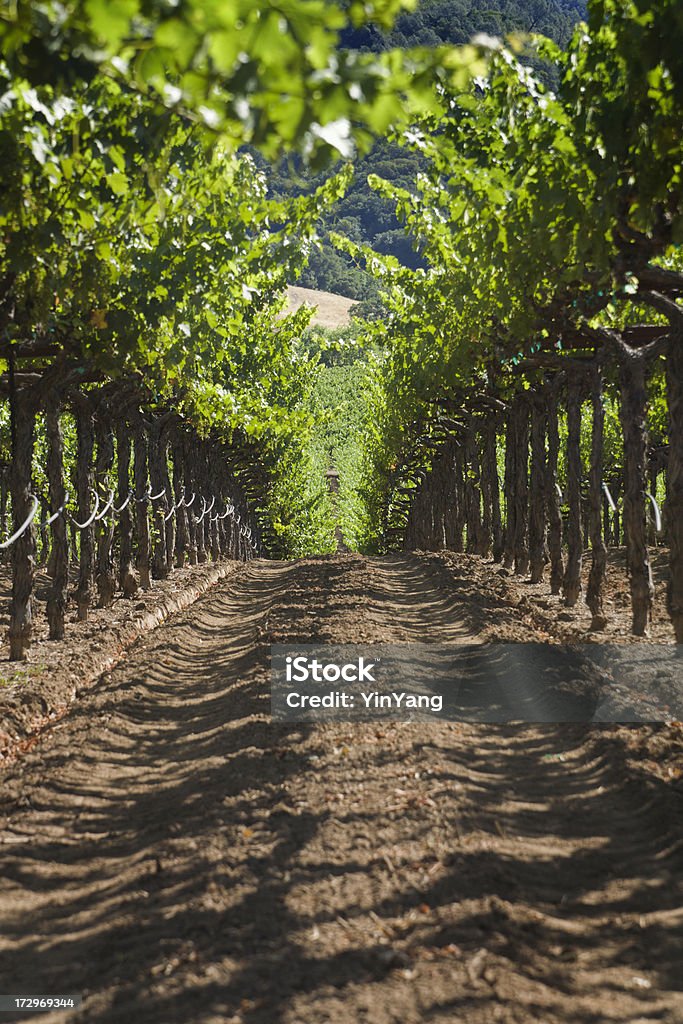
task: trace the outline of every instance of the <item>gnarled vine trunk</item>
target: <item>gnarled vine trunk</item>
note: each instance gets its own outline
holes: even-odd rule
[[[164,465],[166,458],[167,443],[164,434],[162,420],[155,420],[150,428],[148,458],[150,484],[152,495],[153,548],[152,559],[152,576],[157,579],[165,579],[168,574],[167,541],[165,517],[169,507],[167,500],[167,476]]]
[[[460,514],[459,505],[459,495],[456,476],[457,472],[456,459],[457,441],[451,440],[448,445],[445,460],[446,479],[445,483],[446,491],[446,497],[444,517],[444,541],[446,549],[457,552],[462,550],[463,543],[462,530],[459,531]]]
[[[558,486],[559,426],[558,425],[558,395],[556,383],[554,381],[548,392],[547,419],[547,435],[548,443],[545,473],[545,501],[548,526],[547,539],[551,570],[550,585],[552,595],[560,594],[564,577],[564,567],[562,543],[562,519]]]
[[[188,514],[185,505],[184,466],[184,457],[182,441],[178,438],[173,445],[173,487],[174,501],[176,505],[175,563],[177,568],[183,568],[189,548]]]
[[[669,416],[669,453],[667,473],[666,521],[670,548],[670,580],[667,596],[668,609],[672,620],[677,643],[683,643],[683,332],[680,328],[672,333],[666,363],[666,381]]]
[[[569,512],[567,535],[568,556],[563,583],[564,604],[568,607],[573,607],[577,602],[582,591],[582,582],[581,577],[583,553],[583,541],[581,525],[581,481],[582,471],[580,446],[581,430],[581,393],[579,381],[574,377],[568,384],[567,411],[568,436],[567,441],[567,501]]]
[[[33,522],[12,545],[12,603],[9,630],[9,661],[25,660],[30,642],[33,625],[33,589],[36,549],[35,529]],[[30,514],[33,504],[31,493],[31,481],[36,409],[26,388],[20,388],[15,391],[11,413],[13,420],[13,445],[10,483],[13,517],[13,530],[18,530]]]
[[[147,438],[144,423],[140,417],[135,424],[134,449],[134,490],[136,537],[137,542],[136,565],[139,573],[141,589],[148,591],[151,587],[150,565],[151,551],[151,546],[148,511],[149,507],[149,494],[147,456]]]
[[[531,583],[537,583],[542,581],[545,563],[546,531],[545,506],[546,440],[546,414],[545,395],[536,393],[532,399],[530,494],[529,509],[529,563]]]
[[[484,445],[482,465],[482,489],[484,506],[489,508],[490,536],[491,551],[494,562],[500,562],[502,557],[503,539],[500,499],[500,483],[498,471],[497,452],[497,425],[496,420],[492,418],[487,422],[484,433]]]
[[[46,609],[49,627],[49,639],[60,640],[64,638],[64,623],[68,597],[69,550],[67,517],[64,511],[51,523],[52,545],[50,561],[51,583],[48,595]],[[63,439],[60,420],[60,406],[56,395],[52,395],[47,405],[45,415],[47,447],[46,467],[52,514],[64,506],[66,494],[63,472]]]
[[[92,507],[94,431],[94,419],[92,409],[87,399],[83,399],[78,402],[75,410],[77,434],[77,479],[78,519],[81,524],[91,519]],[[90,524],[79,529],[79,574],[76,595],[78,620],[87,621],[93,595],[94,571],[94,525]]]
[[[169,472],[169,442],[165,428],[163,434],[163,454],[160,465],[167,501],[167,509],[164,515],[163,527],[165,532],[166,574],[172,573],[174,566],[174,559],[176,544],[176,519],[174,491]]]
[[[632,608],[632,633],[641,636],[646,634],[651,615],[654,596],[654,587],[647,544],[646,495],[647,445],[645,360],[637,354],[620,351],[621,421],[624,439],[624,467],[625,473],[623,523],[626,541],[627,567],[630,585]]]
[[[505,523],[503,537],[503,566],[507,569],[511,569],[514,563],[516,524],[515,477],[516,443],[516,408],[514,400],[507,411],[505,437],[504,486],[505,512]]]
[[[466,531],[467,535],[466,548],[466,553],[483,554],[482,547],[481,501],[479,486],[480,474],[475,432],[473,422],[469,422],[465,433],[464,443],[463,482],[465,497]]]
[[[137,591],[137,583],[133,570],[133,519],[134,497],[131,493],[130,478],[131,440],[129,428],[125,420],[119,420],[117,427],[117,506],[122,510],[118,513],[119,525],[119,583],[124,596],[130,599]]]
[[[515,415],[514,500],[515,507],[514,528],[514,570],[517,575],[526,575],[529,568],[528,523],[528,501],[529,489],[528,472],[529,450],[529,408],[525,396],[519,396]]]
[[[114,533],[114,517],[110,507],[109,512],[96,522],[96,580],[99,607],[109,607],[113,602],[116,586],[112,549]],[[110,477],[114,462],[114,435],[111,426],[110,413],[107,406],[100,404],[95,421],[95,429],[97,444],[97,451],[95,465],[95,481],[102,505],[107,506],[111,493],[111,481]]]
[[[183,486],[185,497],[185,506],[187,529],[189,565],[196,565],[198,560],[197,553],[197,535],[196,516],[199,499],[194,484],[191,457],[191,446],[185,438],[182,445],[182,464]]]
[[[593,378],[591,393],[592,412],[591,458],[589,476],[589,531],[591,547],[591,565],[587,587],[586,602],[592,614],[591,630],[602,631],[607,624],[603,606],[603,595],[607,557],[607,553],[603,537],[602,510],[603,503],[602,476],[604,424],[605,415],[602,389],[603,385],[601,371],[596,371]]]

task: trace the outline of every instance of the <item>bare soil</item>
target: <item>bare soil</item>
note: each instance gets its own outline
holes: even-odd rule
[[[304,304],[316,307],[316,311],[312,319],[312,323],[331,328],[346,326],[350,323],[349,309],[358,301],[334,293],[297,286],[288,286],[287,290],[288,304],[288,312],[294,312]]]
[[[11,569],[7,564],[0,566],[0,725],[0,764],[10,756],[13,749],[30,744],[38,733],[66,712],[82,691],[98,679],[103,672],[122,659],[131,645],[170,614],[189,604],[226,575],[240,571],[240,563],[225,560],[218,563],[209,562],[176,570],[167,580],[153,580],[150,590],[140,591],[128,600],[117,594],[110,608],[90,608],[87,621],[78,621],[75,599],[69,601],[65,618],[65,640],[50,642],[46,608],[50,581],[43,568],[37,571],[33,608],[33,637],[26,661],[8,663],[9,646],[7,639],[11,593]],[[72,570],[72,594],[76,589],[77,573]]]
[[[281,725],[269,716],[269,645],[274,642],[375,642],[557,639],[552,622],[563,608],[544,594],[482,560],[446,554],[370,558],[342,555],[286,563],[250,562],[136,644],[126,658],[3,773],[0,843],[0,992],[84,993],[83,1011],[18,1018],[51,1021],[265,1024],[415,1024],[419,1022],[536,1024],[683,1023],[681,869],[682,751],[680,727],[478,726],[450,723]],[[560,628],[586,638],[579,611]]]

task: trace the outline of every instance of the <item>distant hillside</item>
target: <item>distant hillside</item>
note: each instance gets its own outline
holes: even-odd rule
[[[312,323],[325,327],[334,328],[345,326],[350,323],[349,308],[354,305],[354,300],[326,291],[315,290],[299,286],[289,286],[287,290],[289,311],[294,312],[304,304],[316,306],[317,310],[312,319]]]
[[[459,44],[468,42],[475,33],[482,32],[499,36],[512,32],[544,34],[564,46],[570,38],[575,23],[586,15],[586,0],[421,0],[415,11],[400,13],[391,32],[385,33],[376,28],[366,27],[358,30],[346,29],[342,36],[342,44],[346,47],[370,50],[376,52],[395,47],[433,46],[443,43]]]
[[[415,11],[400,14],[391,33],[383,33],[377,29],[348,30],[341,39],[344,46],[376,51],[388,48],[465,42],[478,32],[502,36],[513,31],[543,33],[561,44],[566,43],[576,22],[585,15],[585,0],[422,0]],[[420,266],[420,256],[412,248],[393,212],[392,205],[370,189],[367,183],[368,174],[374,173],[403,188],[412,189],[420,164],[419,156],[379,139],[371,153],[357,162],[356,177],[346,197],[332,209],[321,226],[322,238],[331,229],[339,231],[359,242],[370,245],[379,252],[393,254],[406,266]],[[374,297],[376,293],[375,281],[325,241],[320,251],[315,251],[297,283],[306,288],[317,289],[358,300]],[[324,180],[324,175],[310,176],[293,157],[272,168],[256,155],[257,162],[267,171],[271,193],[277,197],[300,195],[310,191]],[[545,74],[552,78],[552,70],[546,69]]]

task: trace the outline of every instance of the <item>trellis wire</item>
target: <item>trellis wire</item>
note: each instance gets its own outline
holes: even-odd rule
[[[95,517],[97,521],[102,521],[113,504],[114,494],[114,490],[111,490],[109,498],[103,510]]]
[[[132,490],[129,490],[128,496],[120,507],[113,506],[112,510],[115,514],[119,514],[126,508],[130,501],[133,496]]]
[[[604,481],[601,486],[606,497],[611,510],[611,511],[615,512],[617,510],[617,506],[612,496],[608,486]]]
[[[94,494],[95,500],[95,508],[89,519],[83,523],[79,523],[72,514],[69,514],[69,518],[76,527],[81,530],[85,529],[91,525],[94,521],[96,519],[99,508],[100,501],[99,496],[95,490],[90,492]]]
[[[655,523],[655,529],[657,533],[662,533],[662,520],[660,510],[657,502],[654,496],[650,492],[646,492],[647,496],[652,504]]]
[[[39,500],[35,495],[31,494],[30,496],[33,500],[34,504],[30,513],[20,528],[4,542],[0,544],[0,551],[9,548],[15,541],[19,539],[22,535],[29,527],[34,519],[39,506]]]
[[[59,518],[59,517],[64,511],[69,500],[69,493],[66,491],[63,503],[57,511],[50,516],[44,524],[45,528],[49,526]]]

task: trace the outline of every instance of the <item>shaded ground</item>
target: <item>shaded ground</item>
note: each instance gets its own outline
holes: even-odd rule
[[[374,1024],[431,1022],[585,1024],[608,1021],[677,1024],[683,1020],[680,958],[683,918],[680,899],[681,835],[680,739],[677,728],[483,727],[450,724],[281,726],[269,720],[268,649],[272,641],[456,641],[545,637],[516,603],[516,584],[465,558],[401,555],[378,560],[342,555],[291,563],[252,563],[150,635],[25,756],[4,773],[0,841],[0,992],[84,992],[85,1009],[68,1020],[219,1024]],[[34,1020],[65,1020],[64,1015],[39,1015]]]
[[[133,642],[168,615],[194,600],[220,578],[242,571],[241,563],[224,560],[218,563],[209,562],[177,570],[166,580],[152,580],[151,590],[138,592],[128,600],[118,592],[110,608],[90,608],[87,622],[78,622],[75,599],[70,599],[65,616],[65,640],[50,642],[46,608],[50,580],[43,567],[36,572],[36,587],[33,605],[33,637],[26,661],[8,663],[9,645],[7,641],[11,595],[11,569],[6,563],[0,569],[0,765],[17,741],[23,741],[64,713],[84,688],[97,679],[103,671],[121,659]],[[77,584],[77,569],[72,568],[72,595]]]
[[[642,641],[631,635],[632,614],[630,593],[626,573],[625,548],[609,549],[604,594],[604,610],[607,623],[605,630],[597,633],[590,633],[591,615],[584,601],[590,567],[590,555],[584,556],[582,571],[583,593],[574,607],[569,609],[565,607],[560,597],[551,595],[548,580],[532,585],[528,580],[474,556],[464,556],[446,552],[433,556],[458,572],[463,572],[493,588],[496,596],[515,605],[519,620],[539,631],[544,640],[567,643],[589,641],[604,643]],[[655,596],[652,617],[648,632],[648,642],[674,643],[674,632],[666,607],[666,587],[669,577],[669,552],[667,548],[652,549],[649,553],[655,587]]]

